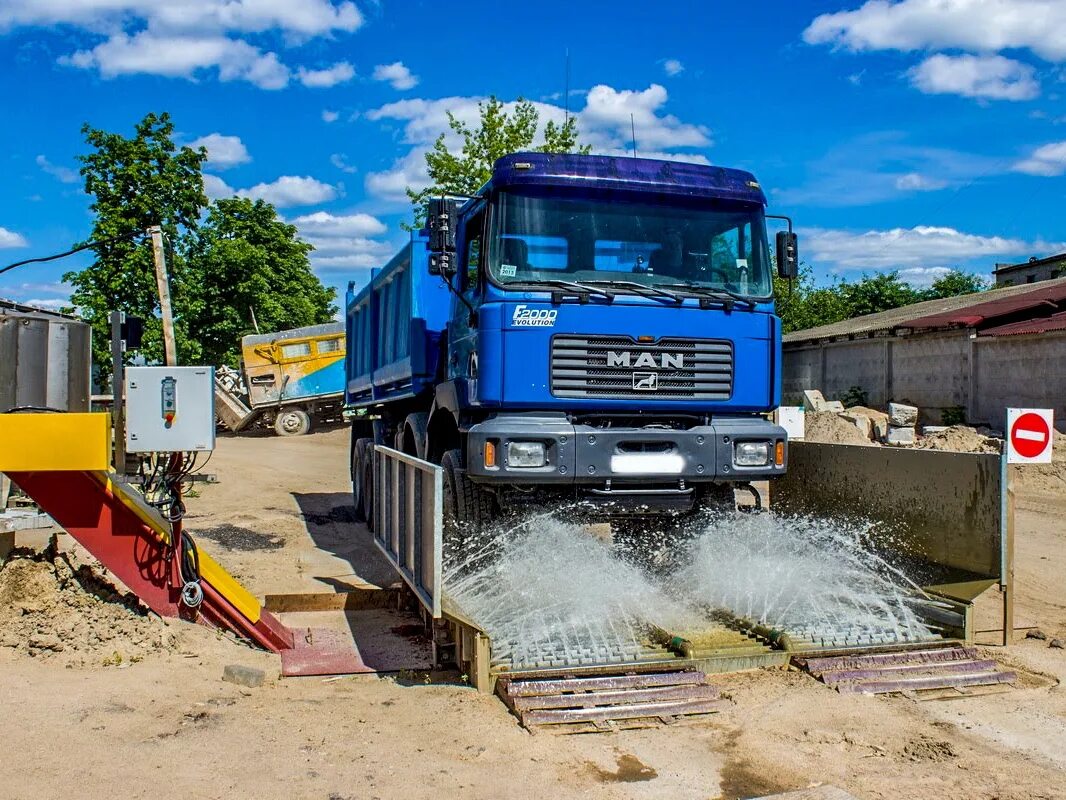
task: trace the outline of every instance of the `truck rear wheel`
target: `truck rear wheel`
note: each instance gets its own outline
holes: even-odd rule
[[[444,453],[441,463],[444,473],[444,519],[446,531],[453,533],[461,530],[463,526],[470,526],[477,532],[495,517],[494,499],[491,495],[469,479],[462,465],[462,453],[458,448]]]
[[[371,521],[372,477],[372,450],[373,440],[369,438],[361,438],[355,441],[352,458],[352,477],[354,512],[357,520],[367,522],[368,527]]]
[[[282,436],[295,436],[307,434],[311,426],[311,417],[302,407],[288,407],[279,410],[275,418],[274,428],[277,435]]]

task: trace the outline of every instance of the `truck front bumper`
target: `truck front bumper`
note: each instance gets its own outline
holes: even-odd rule
[[[784,429],[760,417],[718,417],[709,424],[680,430],[651,427],[599,427],[571,423],[564,415],[502,414],[468,429],[466,461],[468,476],[478,483],[525,487],[540,485],[573,485],[594,491],[633,494],[667,491],[702,483],[743,483],[782,476],[787,464],[787,437]],[[514,466],[508,462],[511,443],[543,443],[544,463],[540,466]],[[743,457],[738,458],[738,445],[746,443],[766,443],[767,463],[745,466]],[[783,456],[778,463],[777,450],[780,442]]]

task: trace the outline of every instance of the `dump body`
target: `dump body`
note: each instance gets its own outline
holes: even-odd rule
[[[335,322],[271,333],[247,335],[242,340],[242,355],[250,405],[253,409],[339,395],[343,392],[345,343],[343,325]]]
[[[450,295],[443,281],[427,272],[427,239],[415,236],[384,268],[375,271],[369,284],[355,294],[353,285],[349,286],[346,305],[346,333],[349,344],[346,365],[345,402],[351,408],[362,408],[378,403],[407,399],[431,392],[437,381],[441,340],[449,314]]]

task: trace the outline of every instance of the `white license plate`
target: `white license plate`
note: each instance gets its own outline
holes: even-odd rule
[[[635,475],[678,475],[684,471],[685,463],[684,457],[675,453],[633,453],[612,455],[610,463],[612,474]]]

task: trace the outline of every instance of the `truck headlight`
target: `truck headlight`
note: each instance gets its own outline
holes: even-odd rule
[[[542,442],[509,442],[507,446],[507,463],[509,467],[528,468],[534,468],[546,466],[546,445]]]
[[[765,466],[769,464],[771,455],[770,442],[737,442],[734,447],[734,465],[742,467],[750,467]]]

